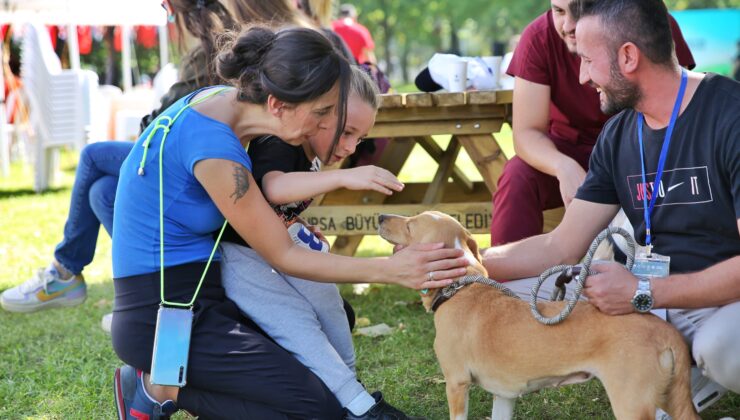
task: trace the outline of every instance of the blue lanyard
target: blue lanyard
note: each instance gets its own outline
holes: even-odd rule
[[[681,81],[678,93],[667,129],[659,158],[658,165],[650,199],[649,206],[647,199],[647,187],[643,139],[643,133],[644,115],[638,112],[637,121],[637,126],[638,138],[640,149],[642,183],[644,189],[643,193],[644,213],[646,228],[646,243],[648,258],[651,254],[652,247],[651,228],[651,217],[657,197],[659,193],[663,171],[672,134],[676,121],[678,117],[687,82],[687,72],[682,68]]]

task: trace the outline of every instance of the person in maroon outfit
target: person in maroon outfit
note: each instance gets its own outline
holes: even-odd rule
[[[575,22],[569,11],[569,3],[575,0],[551,0],[551,9],[537,18],[525,28],[506,74],[515,77],[513,104],[513,133],[516,156],[508,162],[498,182],[498,190],[494,193],[491,229],[491,245],[497,245],[514,242],[543,232],[543,211],[569,204],[585,177],[591,152],[603,125],[609,117],[600,111],[598,93],[593,87],[579,84],[580,57],[576,55]],[[676,52],[680,65],[691,70],[695,65],[693,57],[675,20],[669,16]]]

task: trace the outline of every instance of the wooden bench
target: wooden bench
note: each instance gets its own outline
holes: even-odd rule
[[[387,196],[376,192],[339,190],[317,198],[314,205],[305,212],[303,217],[310,223],[318,225],[326,235],[339,235],[332,248],[332,252],[344,255],[353,255],[364,235],[377,234],[378,216],[383,213],[411,215],[427,210],[438,210],[453,215],[472,233],[486,233],[490,232],[491,198],[507,159],[493,134],[499,132],[503,124],[511,120],[512,90],[451,93],[417,93],[380,95],[380,105],[374,128],[368,133],[371,138],[387,137],[391,139],[376,164],[398,175],[417,143],[439,164],[430,183],[408,183],[402,192]],[[454,164],[461,149],[465,149],[482,176],[483,182],[473,182]],[[562,209],[545,212],[546,230],[553,229],[562,217]],[[441,148],[432,135],[452,135],[446,149]]]

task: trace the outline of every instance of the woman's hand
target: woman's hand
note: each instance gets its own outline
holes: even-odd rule
[[[440,243],[427,243],[410,245],[397,252],[388,259],[389,267],[387,271],[388,277],[388,282],[398,284],[408,288],[417,289],[437,288],[446,286],[456,279],[466,274],[466,267],[469,263],[463,255],[463,251],[459,249],[443,248],[444,244]]]
[[[361,166],[349,169],[345,169],[341,170],[341,185],[345,188],[352,190],[373,190],[390,196],[394,191],[399,192],[404,188],[404,184],[399,181],[390,171],[373,165]]]

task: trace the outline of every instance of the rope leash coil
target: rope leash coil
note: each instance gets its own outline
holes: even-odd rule
[[[493,287],[501,291],[508,296],[520,299],[514,292],[507,288],[502,284],[496,281],[478,274],[473,275],[466,275],[459,280],[445,287],[440,293],[446,298],[450,298],[460,289],[468,284],[479,283]]]
[[[550,268],[541,274],[537,283],[532,287],[530,302],[530,310],[535,319],[541,323],[547,325],[554,325],[560,323],[568,317],[574,308],[581,295],[587,276],[595,274],[590,268],[593,257],[599,245],[610,235],[618,234],[624,238],[628,247],[627,254],[626,269],[631,270],[634,263],[635,249],[635,242],[627,231],[621,228],[615,227],[609,227],[600,233],[591,244],[583,261],[582,267],[567,265],[558,265]],[[574,293],[563,310],[556,316],[548,318],[543,316],[539,311],[537,307],[538,292],[541,286],[547,278],[556,273],[562,273],[561,277],[564,275],[568,277],[577,274],[576,280],[577,282]],[[552,293],[554,300],[564,300],[564,287]]]
[[[436,311],[438,307],[448,300],[453,296],[461,289],[465,286],[474,283],[479,283],[493,287],[499,290],[504,294],[512,298],[521,299],[514,292],[507,288],[502,284],[480,274],[472,274],[462,277],[457,281],[443,288],[433,299],[431,305],[431,310]],[[428,290],[422,290],[422,294],[427,294]]]

